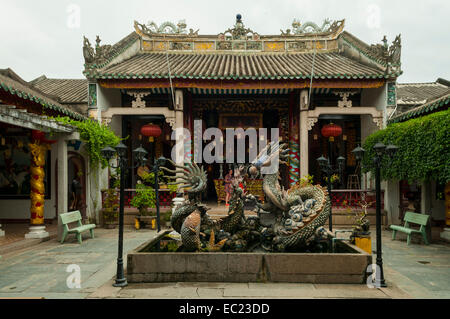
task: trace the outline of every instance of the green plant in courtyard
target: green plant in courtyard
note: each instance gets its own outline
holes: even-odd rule
[[[398,146],[398,150],[393,159],[383,158],[383,168],[381,171],[381,178],[386,179],[407,180],[411,182],[430,180],[435,180],[445,184],[446,182],[450,181],[450,110],[446,110],[421,117],[413,119],[400,123],[395,123],[382,130],[376,132],[367,137],[363,147],[366,151],[362,164],[364,172],[370,171],[374,173],[375,167],[372,159],[375,154],[373,147],[377,142],[381,142],[386,145],[391,144]]]
[[[148,208],[152,208],[156,206],[156,196],[155,191],[153,188],[142,183],[138,183],[136,186],[136,194],[129,203],[138,209],[141,215],[149,215]]]
[[[102,124],[95,120],[91,119],[80,121],[74,120],[68,117],[56,117],[55,120],[59,122],[77,127],[77,128],[80,133],[80,139],[87,145],[86,149],[89,155],[91,165],[98,165],[99,162],[104,169],[108,164],[105,158],[101,157],[101,149],[107,146],[115,147],[120,142],[120,138],[114,134],[114,132],[106,125]]]

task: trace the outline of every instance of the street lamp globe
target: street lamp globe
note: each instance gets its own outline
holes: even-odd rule
[[[382,156],[384,153],[386,149],[386,147],[383,143],[379,142],[377,143],[373,146],[373,148],[378,156]]]
[[[396,145],[390,144],[386,147],[386,151],[387,155],[391,157],[391,158],[395,155],[398,150],[398,147]]]
[[[127,148],[123,143],[119,143],[115,148],[119,156],[119,157],[123,158],[125,157],[127,152]]]
[[[134,152],[133,153],[137,162],[140,164],[143,162],[145,157],[148,153],[142,146],[141,146],[132,151]]]
[[[322,155],[321,157],[317,158],[317,160],[321,169],[325,168],[327,166],[328,162],[328,160]]]
[[[116,153],[116,150],[109,146],[107,146],[100,150],[102,157],[103,157],[109,161],[109,160],[113,158]]]
[[[355,156],[356,160],[359,161],[363,158],[365,151],[361,146],[359,146],[355,148],[352,152]]]
[[[339,167],[343,167],[345,165],[345,161],[346,159],[342,156],[340,156],[336,159]]]
[[[164,166],[167,160],[165,157],[162,156],[158,158],[157,161],[157,165],[160,166]]]

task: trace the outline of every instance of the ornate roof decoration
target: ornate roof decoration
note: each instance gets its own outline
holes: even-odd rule
[[[218,35],[220,41],[221,40],[259,40],[260,38],[259,34],[255,32],[248,28],[245,28],[243,23],[241,14],[237,14],[236,17],[236,23],[234,26],[234,28],[230,28],[224,32]]]
[[[154,22],[150,21],[147,25],[139,23],[135,20],[134,25],[137,33],[141,35],[144,34],[148,36],[161,35],[185,35],[193,37],[197,36],[199,29],[194,32],[194,29],[189,29],[189,34],[186,30],[186,24],[185,20],[181,20],[175,25],[174,23],[167,21],[163,23],[159,26]]]
[[[83,53],[85,60],[86,64],[93,64],[91,63],[101,64],[107,61],[108,53],[109,53],[111,49],[111,45],[100,45],[101,40],[100,40],[99,36],[96,37],[96,41],[95,52],[91,45],[90,41],[85,37],[84,38]]]
[[[136,32],[132,32],[127,36],[113,46],[109,45],[100,45],[101,40],[98,35],[96,39],[96,44],[95,51],[89,40],[85,36],[83,43],[83,53],[85,61],[85,68],[97,68],[105,66],[108,63],[115,57],[116,57],[131,46],[134,43],[139,40],[139,36]]]
[[[345,19],[332,22],[330,19],[325,19],[320,28],[316,23],[312,22],[306,22],[302,24],[299,19],[294,19],[292,25],[292,29],[287,29],[286,31],[280,30],[282,36],[291,36],[307,34],[313,34],[334,33],[342,30],[344,26]]]
[[[382,40],[383,44],[370,45],[370,52],[376,56],[381,57],[384,61],[387,67],[386,72],[389,73],[401,70],[400,69],[401,63],[401,35],[399,34],[393,41],[391,46],[388,46],[387,39],[385,35]]]

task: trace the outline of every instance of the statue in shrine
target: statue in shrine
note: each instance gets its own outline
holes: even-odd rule
[[[232,183],[232,193],[227,216],[216,220],[209,217],[207,212],[209,208],[201,204],[199,195],[206,187],[206,173],[194,163],[188,163],[186,167],[172,163],[177,169],[171,170],[165,168],[161,169],[177,175],[167,177],[180,179],[176,184],[183,184],[181,188],[188,188],[189,199],[175,209],[171,219],[171,223],[175,231],[181,234],[182,245],[180,249],[184,251],[236,251],[247,252],[260,250],[269,251],[280,251],[291,250],[323,237],[325,233],[323,226],[329,217],[331,205],[328,195],[327,190],[319,185],[309,185],[303,186],[297,184],[286,191],[279,184],[279,171],[263,175],[263,187],[265,198],[264,204],[260,203],[254,195],[248,194],[238,181]],[[245,174],[255,175],[276,160],[283,164],[288,156],[289,150],[286,145],[274,141],[265,148],[250,165],[239,167],[238,172],[241,177]],[[256,206],[257,216],[245,217],[244,204],[248,202],[253,202]],[[218,243],[213,242],[217,237]]]

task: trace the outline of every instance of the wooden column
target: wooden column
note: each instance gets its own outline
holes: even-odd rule
[[[300,134],[300,178],[307,176],[309,173],[309,155],[308,134],[309,130],[308,129],[308,112],[309,106],[308,95],[308,91],[309,90],[305,89],[300,92],[300,130],[299,128]]]
[[[57,144],[57,159],[58,181],[58,190],[57,188],[58,196],[58,212],[55,213],[58,215],[58,226],[57,239],[60,240],[62,235],[62,226],[60,218],[60,214],[67,212],[68,204],[68,167],[67,146],[67,142],[64,136],[59,136]]]
[[[299,128],[299,113],[295,103],[296,101],[295,97],[295,93],[291,93],[289,100],[289,162],[289,182],[290,186],[295,185],[299,181],[300,175],[300,159]]]
[[[31,202],[30,213],[31,213],[29,233],[25,234],[25,238],[29,239],[49,237],[49,233],[45,231],[44,217],[45,195],[45,186],[44,182],[46,158],[47,151],[50,149],[50,145],[42,142],[38,140],[34,140],[29,146],[31,151],[30,180],[31,191],[30,196]]]

